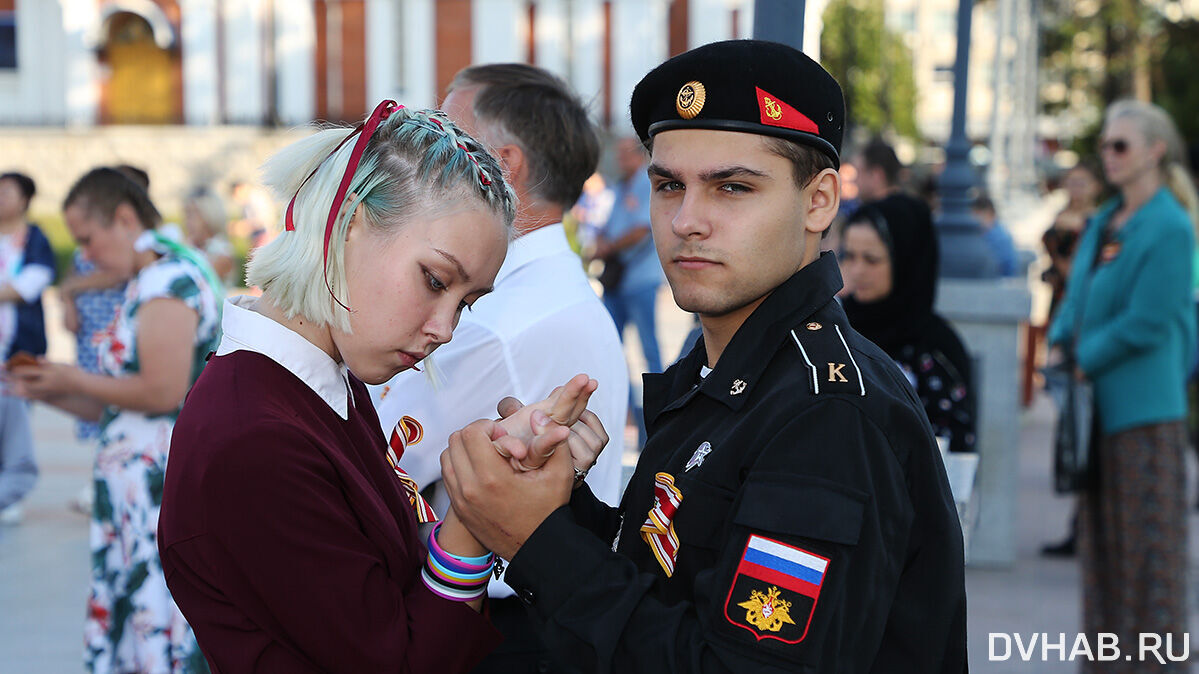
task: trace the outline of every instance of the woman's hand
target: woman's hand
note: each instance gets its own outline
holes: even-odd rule
[[[502,410],[499,425],[508,436],[518,441],[512,443],[511,463],[517,471],[536,470],[557,448],[558,440],[546,446],[545,432],[557,427],[573,428],[585,411],[591,395],[598,388],[598,383],[584,374],[578,374],[562,386],[555,388],[547,398],[537,403],[524,406],[514,399],[501,401]]]
[[[78,388],[78,376],[81,371],[74,366],[49,362],[39,357],[39,364],[20,366],[9,372],[8,378],[13,387],[13,395],[33,400],[47,401],[57,397],[75,392]]]
[[[1065,359],[1065,355],[1061,346],[1053,346],[1048,351],[1046,359],[1046,367],[1056,367],[1063,363]]]
[[[438,532],[437,541],[443,550],[457,556],[468,557],[477,557],[485,555],[489,552],[467,529],[451,506],[442,521]]]
[[[489,551],[469,532],[451,506],[443,519],[437,533],[437,544],[445,551],[453,555],[464,557],[480,557],[486,555]],[[482,609],[483,599],[479,598],[465,603],[469,607],[478,612]]]
[[[540,470],[514,471],[501,456],[510,454],[518,441],[502,432],[495,421],[479,420],[450,435],[447,448],[441,455],[442,474],[456,514],[478,541],[504,559],[512,559],[527,539],[548,515],[569,501],[573,479],[569,457],[563,452],[552,452]],[[537,438],[550,437],[557,443],[565,442],[568,429],[549,423],[549,429]]]
[[[577,421],[570,428],[570,433],[565,443],[569,450],[576,476],[575,488],[578,487],[610,439],[598,417],[589,410],[584,410]],[[515,397],[506,397],[496,406],[501,418],[506,419],[519,412],[524,406]],[[550,454],[556,449],[552,448]]]

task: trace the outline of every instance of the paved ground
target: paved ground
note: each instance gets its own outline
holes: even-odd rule
[[[91,449],[74,441],[72,421],[41,406],[34,411],[35,436],[43,475],[27,504],[25,521],[16,527],[0,527],[0,674],[74,674],[81,671],[81,633],[88,558],[86,517],[68,509],[69,501],[90,478]],[[1013,641],[1012,658],[1006,662],[988,662],[988,633],[1019,633],[1025,641],[1035,633],[1068,634],[1068,648],[1079,628],[1079,580],[1075,562],[1043,560],[1036,554],[1040,544],[1065,532],[1071,509],[1069,500],[1054,497],[1050,492],[1048,442],[1052,412],[1042,398],[1022,418],[1019,508],[1018,561],[1011,569],[970,568],[967,572],[971,661],[972,672],[1035,674],[1076,671],[1076,664],[1056,661],[1056,652],[1051,652],[1051,661],[1021,662]],[[664,354],[675,354],[689,319],[672,308],[667,295],[662,321]],[[1196,541],[1199,517],[1191,516],[1192,570],[1199,566]],[[60,356],[70,352],[57,341],[54,352]],[[1193,608],[1191,625],[1199,625],[1199,614]]]

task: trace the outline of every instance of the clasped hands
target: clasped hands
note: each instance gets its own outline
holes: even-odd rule
[[[544,401],[525,406],[514,398],[504,398],[497,407],[501,419],[477,421],[450,435],[447,449],[441,455],[442,476],[452,502],[454,514],[481,545],[510,560],[542,521],[557,508],[568,502],[578,473],[590,469],[609,438],[595,414],[585,408],[598,383],[582,373],[554,390]]]

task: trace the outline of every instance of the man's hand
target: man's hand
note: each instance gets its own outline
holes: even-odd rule
[[[505,559],[511,559],[532,533],[549,514],[569,500],[574,478],[571,459],[567,453],[550,449],[568,440],[569,428],[551,424],[527,446],[508,433],[495,421],[479,420],[450,435],[448,448],[441,455],[442,475],[456,515],[481,544]],[[514,471],[505,456],[519,455],[545,457],[540,470]]]

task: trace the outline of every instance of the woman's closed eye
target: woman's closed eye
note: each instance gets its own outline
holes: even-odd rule
[[[432,291],[439,292],[447,291],[448,286],[439,279],[433,272],[426,268],[422,267],[422,270],[426,278],[427,284]]]

